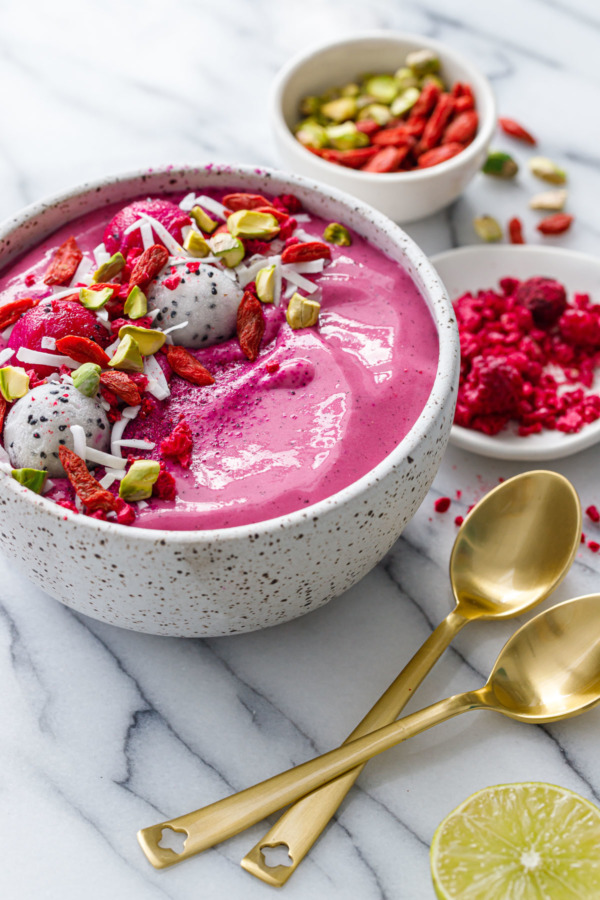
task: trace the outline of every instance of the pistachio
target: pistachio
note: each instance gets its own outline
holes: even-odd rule
[[[390,111],[393,116],[402,116],[414,106],[420,95],[420,90],[416,87],[410,87],[403,91],[392,103]]]
[[[503,235],[501,227],[495,218],[486,215],[474,218],[473,222],[473,226],[476,233],[480,238],[487,242],[493,242],[501,240]]]
[[[297,126],[295,134],[297,139],[304,145],[318,148],[322,148],[328,146],[328,140],[327,133],[324,127],[314,120],[308,119],[303,121]]]
[[[127,371],[142,372],[144,365],[142,356],[138,345],[131,335],[127,334],[120,342],[114,355],[110,361],[109,366]]]
[[[256,291],[259,300],[264,303],[273,303],[274,299],[275,275],[276,266],[274,264],[269,266],[261,268],[258,272],[255,279]]]
[[[360,110],[369,105],[373,103],[373,98],[365,94],[360,94],[356,99],[357,109]]]
[[[545,181],[555,184],[564,184],[567,179],[566,172],[558,167],[553,161],[547,158],[538,156],[530,159],[528,164],[529,168],[533,175]]]
[[[442,78],[438,75],[434,74],[428,74],[422,78],[420,82],[420,87],[423,88],[426,84],[431,83],[436,85],[441,91],[445,91],[446,87],[445,83]]]
[[[316,324],[319,318],[320,304],[303,296],[296,292],[291,296],[286,312],[286,319],[291,328],[295,330],[312,326]]]
[[[128,295],[124,305],[124,311],[125,315],[134,320],[145,316],[147,312],[147,297],[137,285],[132,288]]]
[[[440,69],[440,61],[437,55],[433,50],[427,49],[421,49],[408,54],[405,61],[406,65],[415,75],[420,77],[428,74],[437,73]]]
[[[94,273],[92,281],[96,283],[109,281],[121,272],[121,270],[125,267],[126,261],[122,253],[118,252],[111,256],[109,260],[101,265]]]
[[[98,310],[103,308],[104,306],[112,296],[113,292],[110,288],[105,288],[100,291],[94,291],[87,288],[81,288],[79,292],[79,302],[86,308],[90,310]]]
[[[97,392],[100,382],[101,367],[93,363],[89,362],[83,364],[71,373],[74,386],[79,392],[88,397],[93,397]]]
[[[198,258],[202,258],[206,256],[210,253],[210,248],[207,242],[198,232],[191,230],[186,237],[183,245],[185,250],[192,256]]]
[[[20,367],[14,367],[9,365],[0,369],[0,391],[5,400],[9,402],[23,397],[29,391],[29,377],[24,369]]]
[[[301,102],[300,107],[300,111],[303,116],[309,117],[318,114],[321,106],[321,101],[319,97],[315,96],[305,96]]]
[[[138,347],[142,356],[150,356],[156,353],[164,344],[166,339],[164,334],[161,330],[146,328],[141,326],[125,325],[119,329],[119,337],[122,342],[128,336],[132,338]]]
[[[352,97],[341,97],[324,104],[321,109],[321,113],[328,118],[338,123],[354,118],[357,112],[356,100]]]
[[[514,177],[518,171],[518,166],[514,159],[507,153],[500,151],[494,151],[489,153],[487,159],[482,168],[482,170],[485,174],[506,179]]]
[[[340,246],[349,246],[353,243],[348,229],[344,226],[338,223],[332,222],[324,229],[323,236],[324,240],[330,243]]]
[[[379,125],[384,126],[391,120],[392,114],[389,107],[385,105],[376,103],[372,103],[360,110],[358,117],[359,120],[369,119],[375,121]]]
[[[19,469],[13,469],[11,473],[13,478],[22,485],[38,494],[42,492],[46,483],[48,473],[44,470],[39,470],[32,468],[23,468]]]
[[[245,249],[242,241],[238,238],[222,232],[211,239],[210,244],[213,253],[221,259],[228,268],[234,268],[242,261],[245,255]]]
[[[558,211],[563,209],[567,200],[567,189],[557,189],[559,190],[549,191],[537,194],[530,199],[529,205],[531,209]]]
[[[396,71],[394,76],[398,85],[399,90],[403,91],[411,87],[418,87],[418,80],[410,68],[403,66]]]
[[[211,234],[217,227],[218,223],[214,220],[199,206],[195,206],[190,210],[190,215],[202,231]]]
[[[359,85],[355,83],[348,83],[341,88],[342,97],[356,97],[359,95],[360,91]]]
[[[366,92],[376,101],[389,105],[395,98],[399,90],[399,86],[397,81],[393,75],[374,75],[366,80],[364,87]]]
[[[357,129],[354,122],[349,121],[339,125],[328,126],[326,131],[330,144],[335,148],[341,150],[352,149],[369,145],[369,137],[365,134]]]
[[[157,480],[160,473],[160,462],[152,460],[136,460],[131,466],[126,474],[120,483],[119,492],[119,497],[128,501],[138,501],[148,499],[152,494],[152,487]]]
[[[278,220],[269,213],[263,213],[252,210],[240,210],[230,215],[227,220],[227,227],[231,235],[236,237],[267,240],[274,237],[279,232],[280,228]]]

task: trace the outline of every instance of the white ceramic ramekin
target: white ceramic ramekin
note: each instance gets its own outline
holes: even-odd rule
[[[472,63],[447,45],[420,35],[389,32],[376,32],[319,46],[294,57],[276,76],[270,102],[271,123],[277,147],[283,162],[290,171],[315,179],[345,191],[370,204],[398,223],[407,223],[433,214],[457,199],[483,164],[496,123],[495,99],[489,81]],[[292,130],[299,118],[299,103],[306,95],[319,95],[328,88],[354,81],[363,72],[393,72],[401,66],[408,52],[427,47],[437,52],[442,63],[443,74],[448,84],[468,81],[473,90],[479,115],[479,130],[473,142],[457,156],[434,167],[408,172],[382,174],[363,172],[327,162],[307,150],[295,137]]]
[[[0,265],[4,267],[69,220],[107,204],[140,196],[221,186],[258,193],[294,192],[314,214],[346,223],[407,269],[422,293],[436,323],[439,340],[438,368],[432,392],[415,425],[393,452],[363,478],[329,498],[303,510],[254,525],[207,531],[160,531],[126,527],[71,513],[23,487],[11,478],[0,475],[2,550],[19,562],[32,580],[67,606],[100,620],[138,631],[177,636],[215,636],[258,629],[302,615],[343,592],[369,571],[391,547],[425,496],[445,451],[453,418],[459,363],[459,342],[454,316],[442,282],[422,252],[401,229],[372,209],[336,191],[327,191],[301,178],[251,167],[210,165],[203,168],[172,167],[128,174],[86,185],[30,207],[0,226]]]

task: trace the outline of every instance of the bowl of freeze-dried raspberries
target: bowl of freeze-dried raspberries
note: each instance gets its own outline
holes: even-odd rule
[[[461,345],[461,369],[458,400],[450,442],[458,446],[486,456],[518,460],[547,460],[571,455],[600,441],[600,259],[563,249],[527,246],[468,247],[440,254],[432,260],[447,288],[457,316]]]

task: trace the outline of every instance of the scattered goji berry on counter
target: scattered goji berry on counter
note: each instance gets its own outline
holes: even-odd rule
[[[508,223],[508,232],[511,244],[524,244],[525,242],[523,234],[522,224],[519,218],[513,216]]]
[[[537,230],[546,235],[557,235],[562,234],[570,228],[574,218],[573,216],[565,213],[557,213],[541,220],[537,226]]]
[[[537,142],[533,135],[522,126],[514,120],[506,117],[499,117],[498,122],[503,132],[508,135],[524,142],[532,146],[536,146]]]

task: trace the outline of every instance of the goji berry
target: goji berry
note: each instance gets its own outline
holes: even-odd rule
[[[56,348],[59,353],[68,356],[75,361],[82,364],[89,362],[96,364],[105,369],[111,360],[101,347],[97,343],[87,338],[73,335],[69,335],[56,340]]]
[[[409,153],[411,148],[407,145],[401,147],[389,146],[381,149],[362,167],[361,171],[375,173],[387,173],[397,171],[399,167]]]
[[[44,283],[48,285],[68,285],[72,279],[83,257],[82,251],[80,250],[74,237],[70,237],[58,248],[48,269],[44,278]]]
[[[85,507],[86,511],[93,512],[98,510],[105,511],[117,511],[117,498],[108,491],[103,489],[99,482],[88,471],[86,463],[70,449],[62,444],[59,448],[59,459],[73,488]]]
[[[0,434],[2,431],[3,426],[7,408],[7,402],[2,394],[0,394]]]
[[[521,221],[516,217],[514,217],[509,220],[508,227],[509,239],[512,244],[524,244],[525,242],[523,234]]]
[[[191,460],[191,453],[193,446],[192,432],[187,422],[183,418],[175,427],[169,436],[161,441],[160,447],[160,451],[163,456],[176,459],[185,468],[189,468]]]
[[[23,298],[14,300],[0,306],[0,331],[2,331],[15,323],[23,313],[37,305],[40,302],[31,298]]]
[[[286,211],[282,211],[273,206],[268,204],[255,208],[255,212],[257,212],[272,215],[279,223],[284,222],[290,216]]]
[[[101,385],[106,388],[124,402],[127,406],[138,406],[141,402],[141,394],[139,389],[135,382],[124,372],[118,371],[102,372],[100,378]]]
[[[373,147],[367,146],[367,147],[345,150],[337,150],[328,148],[316,151],[312,148],[309,148],[326,161],[333,162],[351,168],[360,168],[376,154],[377,150]]]
[[[455,99],[454,104],[454,109],[456,114],[458,114],[470,110],[474,109],[474,98],[470,96],[463,95]]]
[[[437,165],[455,156],[464,149],[463,145],[459,143],[448,143],[432,149],[423,153],[419,156],[418,165],[419,168],[426,168]]]
[[[454,109],[454,98],[448,93],[441,93],[424,130],[419,146],[420,152],[425,152],[433,148],[439,144],[449,119]]]
[[[246,291],[238,308],[237,317],[237,335],[243,354],[251,361],[256,360],[266,325],[261,303],[252,293]],[[287,250],[291,250],[304,245],[295,245]],[[283,251],[282,260],[284,256],[287,251]],[[314,259],[323,257],[311,257]]]
[[[257,195],[248,193],[233,193],[227,195],[223,198],[222,202],[229,210],[236,211],[248,209],[256,209],[262,206],[270,206],[269,201],[261,195]]]
[[[537,230],[546,235],[556,235],[564,233],[570,228],[574,218],[571,214],[557,213],[544,218],[537,226]]]
[[[510,136],[520,140],[532,146],[536,146],[537,142],[533,135],[517,122],[509,118],[501,117],[498,120],[500,126],[504,133]]]
[[[168,362],[173,371],[179,376],[192,383],[199,386],[206,386],[214,384],[214,378],[210,373],[189,351],[182,347],[173,345],[166,345],[165,350]]]
[[[428,81],[424,86],[418,98],[409,115],[409,121],[421,117],[429,115],[435,106],[441,93],[440,87],[434,81]]]
[[[443,135],[443,143],[449,143],[458,142],[463,144],[467,144],[472,140],[476,133],[478,125],[478,113],[474,110],[470,110],[462,113],[454,118],[446,128]]]
[[[160,244],[155,244],[150,247],[141,254],[136,260],[133,267],[129,283],[130,287],[138,286],[143,289],[148,286],[151,281],[162,269],[168,263],[169,254],[166,248]]]
[[[370,119],[365,119],[356,121],[356,129],[360,132],[364,133],[371,137],[375,134],[381,130],[382,126],[374,120]]]
[[[331,259],[331,249],[327,244],[317,241],[312,241],[308,242],[289,244],[282,252],[281,260],[283,264],[312,261],[320,259]]]
[[[392,128],[383,129],[373,136],[372,143],[375,146],[401,146],[405,145],[414,146],[415,142],[415,138],[403,124]]]

